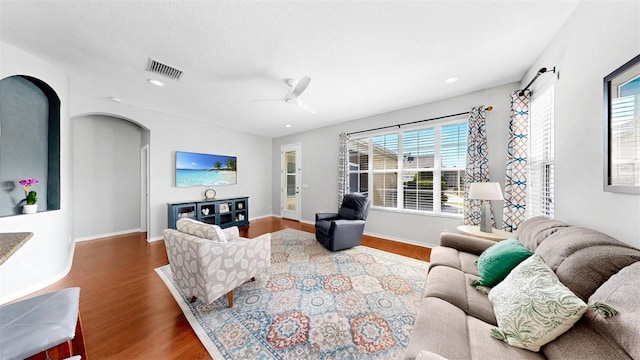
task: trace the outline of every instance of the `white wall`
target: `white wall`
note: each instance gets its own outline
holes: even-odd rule
[[[640,3],[636,1],[610,2],[585,1],[580,3],[562,30],[533,64],[520,84],[507,86],[385,114],[370,117],[317,130],[274,139],[273,148],[274,170],[279,169],[279,151],[282,144],[302,142],[303,182],[310,186],[302,189],[302,221],[313,222],[313,213],[323,210],[333,211],[337,206],[337,160],[338,134],[462,111],[476,104],[492,104],[496,110],[487,117],[488,129],[491,180],[503,183],[508,120],[509,92],[528,83],[540,67],[556,67],[559,72],[555,96],[555,158],[556,162],[555,195],[555,218],[575,225],[589,227],[606,233],[636,247],[640,247],[640,196],[603,192],[603,112],[602,85],[603,77],[640,53]],[[365,229],[366,233],[382,235],[388,238],[429,245],[437,243],[438,233],[443,229],[453,231],[460,221],[437,217],[396,213],[372,210]],[[274,214],[278,214],[280,204],[279,173],[274,171],[273,178],[274,185],[273,194]],[[494,210],[501,210],[498,205],[494,203]]]
[[[555,218],[572,224],[596,229],[640,248],[640,195],[603,192],[604,126],[603,103],[603,78],[611,72],[640,53],[640,1],[614,2],[600,2],[582,1],[565,26],[532,66],[526,78],[527,82],[540,67],[556,67],[559,71],[559,79],[556,84],[555,101],[555,190]]]
[[[101,115],[89,115],[72,118],[74,160],[73,167],[74,189],[74,236],[76,241],[106,237],[114,234],[140,231],[141,211],[141,171],[140,150],[142,146],[143,129],[135,123],[114,117]]]
[[[0,218],[0,232],[33,232],[34,236],[0,267],[0,304],[10,301],[47,286],[65,276],[70,269],[74,248],[72,232],[71,180],[71,165],[72,161],[71,144],[71,135],[69,115],[69,85],[66,73],[41,59],[4,42],[0,42],[0,78],[16,75],[28,75],[46,82],[58,95],[61,101],[60,118],[61,149],[60,153],[61,163],[61,197],[60,210],[43,212],[35,214],[10,216]]]
[[[238,181],[237,185],[216,186],[217,198],[241,196],[249,196],[249,212],[250,218],[262,217],[271,214],[271,139],[209,124],[205,122],[157,112],[129,105],[125,103],[117,103],[104,99],[100,99],[72,92],[72,100],[71,113],[73,117],[89,114],[108,114],[133,121],[149,130],[150,140],[150,222],[149,239],[158,240],[162,238],[162,231],[167,228],[167,203],[204,199],[204,192],[207,187],[175,187],[175,150],[229,155],[235,155],[238,159]]]
[[[478,105],[493,106],[493,111],[487,113],[487,133],[489,153],[489,170],[491,180],[504,184],[510,95],[520,84],[513,83],[461,96],[388,113],[369,117],[315,130],[274,139],[272,148],[273,154],[273,170],[272,180],[274,184],[273,194],[274,214],[279,215],[280,203],[280,146],[298,142],[302,144],[302,159],[301,220],[305,222],[314,222],[316,212],[328,211],[333,212],[337,210],[338,203],[337,194],[338,141],[340,132],[350,132],[447,115],[467,111]],[[462,218],[401,213],[375,209],[371,209],[365,229],[365,233],[406,242],[429,246],[437,246],[440,232],[444,230],[454,232],[457,226],[462,224]],[[500,225],[502,216],[502,202],[494,202],[494,211]]]

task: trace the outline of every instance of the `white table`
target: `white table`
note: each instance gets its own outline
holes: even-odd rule
[[[463,234],[481,238],[497,241],[508,239],[514,237],[513,233],[498,229],[492,228],[492,233],[485,232],[481,232],[478,225],[461,225],[457,227],[458,231]]]

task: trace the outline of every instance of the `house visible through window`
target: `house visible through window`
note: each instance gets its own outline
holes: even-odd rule
[[[529,177],[527,209],[528,217],[539,216],[554,217],[554,85],[547,88],[533,93],[531,100],[530,115],[530,126]]]
[[[381,208],[438,214],[447,214],[460,215],[463,211],[463,181],[466,157],[466,142],[468,130],[466,119],[461,118],[456,121],[425,126],[404,131],[397,131],[349,140],[349,150],[350,192],[359,192],[367,194],[373,201],[373,206]]]

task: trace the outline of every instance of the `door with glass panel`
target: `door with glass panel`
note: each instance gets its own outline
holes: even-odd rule
[[[282,145],[281,150],[281,217],[299,221],[300,217],[300,208],[301,192],[300,194],[301,170],[300,162],[301,156],[301,144],[292,144],[290,145]]]

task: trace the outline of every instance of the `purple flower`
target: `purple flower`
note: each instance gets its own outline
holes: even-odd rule
[[[25,192],[27,192],[31,189],[29,188],[34,185],[39,183],[39,180],[36,178],[30,178],[28,179],[24,179],[19,181],[19,182],[22,186]]]

